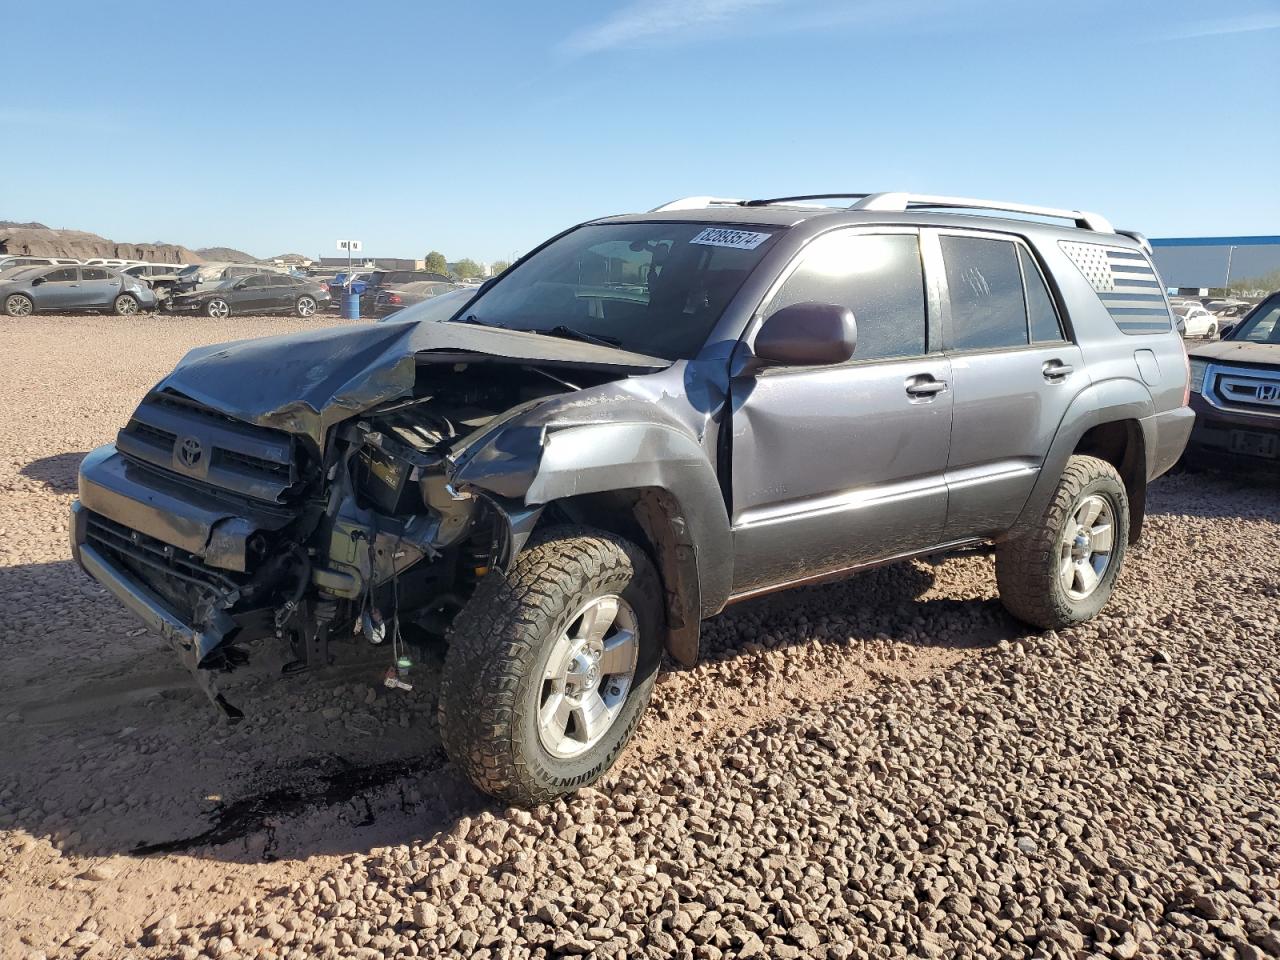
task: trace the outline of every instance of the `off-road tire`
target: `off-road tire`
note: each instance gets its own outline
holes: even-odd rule
[[[1129,522],[1128,498],[1122,479],[1110,463],[1095,457],[1074,455],[1069,460],[1049,505],[1035,527],[1024,535],[998,543],[996,547],[996,573],[1000,599],[1010,614],[1027,623],[1045,629],[1060,629],[1089,620],[1098,613],[1110,598],[1127,551]],[[1092,593],[1080,600],[1073,599],[1063,588],[1059,574],[1061,538],[1078,505],[1090,495],[1100,495],[1109,501],[1114,518],[1113,543],[1111,560]]]
[[[34,301],[24,294],[13,294],[4,299],[5,314],[11,317],[29,317],[35,313]]]
[[[593,782],[609,769],[634,732],[650,696],[660,663],[663,614],[660,582],[650,560],[638,546],[613,534],[585,527],[561,526],[546,529],[516,559],[509,575],[494,570],[484,578],[452,626],[442,674],[438,711],[442,742],[450,758],[479,790],[505,802],[529,806],[545,803]],[[552,756],[543,746],[538,733],[536,695],[555,638],[570,625],[569,620],[586,601],[607,594],[617,594],[634,609],[639,628],[639,654],[633,683],[618,715],[601,740],[583,754],[567,761]]]
[[[113,303],[113,310],[116,315],[121,316],[133,316],[141,313],[141,307],[139,301],[131,294],[126,293],[118,296]]]

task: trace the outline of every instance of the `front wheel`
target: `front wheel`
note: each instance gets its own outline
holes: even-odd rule
[[[228,317],[231,311],[228,302],[220,298],[214,298],[207,303],[206,308],[206,313],[210,318],[221,319]]]
[[[140,309],[140,305],[137,299],[133,295],[125,293],[119,296],[114,300],[113,308],[116,315],[123,316],[132,316],[138,314]]]
[[[441,736],[447,753],[477,788],[505,802],[527,805],[541,804],[593,782],[609,769],[633,733],[650,696],[661,657],[662,602],[657,574],[643,550],[614,534],[584,528],[562,527],[549,530],[517,557],[510,575],[488,574],[454,622],[442,675],[439,703]]]
[[[1123,481],[1112,464],[1092,456],[1071,456],[1053,497],[1036,527],[1023,536],[996,545],[996,572],[1001,602],[1015,617],[1043,629],[1065,628],[1094,617],[1110,599],[1128,547],[1129,505]]]
[[[1212,340],[1217,339],[1218,333],[1218,325],[1215,323],[1211,323],[1206,332],[1206,338]]]
[[[298,299],[296,303],[296,310],[299,317],[304,318],[309,318],[315,314],[317,310],[317,303],[312,297],[304,296]]]
[[[6,314],[11,317],[28,317],[34,313],[34,304],[31,298],[23,294],[12,294],[5,299],[4,305]]]

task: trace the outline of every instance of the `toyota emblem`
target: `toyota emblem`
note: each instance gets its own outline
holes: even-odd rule
[[[188,468],[195,468],[200,462],[203,455],[203,449],[201,444],[194,436],[181,439],[178,450],[178,457],[182,464]]]

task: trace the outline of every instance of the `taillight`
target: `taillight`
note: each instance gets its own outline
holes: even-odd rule
[[[402,301],[399,295],[393,293],[388,295],[388,302],[391,304],[398,305],[402,303]]]

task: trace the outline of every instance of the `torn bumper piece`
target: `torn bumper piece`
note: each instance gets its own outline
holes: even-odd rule
[[[78,501],[72,504],[71,545],[73,556],[82,568],[139,618],[148,627],[169,642],[206,694],[233,724],[243,718],[243,713],[227,701],[217,688],[216,680],[210,671],[200,666],[205,657],[221,643],[224,637],[235,625],[231,617],[221,610],[211,617],[213,623],[203,631],[188,625],[166,607],[161,599],[145,586],[115,566],[87,540],[88,512]]]

